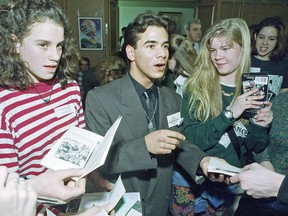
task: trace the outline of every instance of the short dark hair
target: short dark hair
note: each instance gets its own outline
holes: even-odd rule
[[[154,14],[150,12],[146,12],[138,15],[133,21],[129,23],[124,33],[124,40],[126,44],[131,46],[136,49],[137,41],[140,39],[139,34],[145,32],[148,26],[154,26],[163,27],[168,33],[168,29],[169,25],[168,20],[166,16],[158,15]]]
[[[81,57],[79,61],[79,67],[81,65],[81,61],[86,61],[90,67],[90,59],[86,57]]]

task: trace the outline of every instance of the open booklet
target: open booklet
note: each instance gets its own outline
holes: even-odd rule
[[[110,204],[108,211],[110,211],[114,208],[125,193],[126,191],[122,181],[121,176],[119,176],[113,188],[110,192],[106,192],[88,193],[82,195],[80,205],[77,212],[81,212],[93,206],[101,206],[105,205]]]
[[[138,192],[126,192],[123,196],[118,203],[115,208],[116,213],[115,216],[142,216],[142,210],[140,198],[140,193]]]
[[[233,166],[218,159],[214,157],[211,157],[208,164],[208,172],[215,173],[225,174],[226,175],[233,176],[243,171],[243,169]]]
[[[106,158],[114,137],[123,116],[119,116],[118,118],[106,133],[104,137],[90,131],[77,127],[73,127],[66,131],[59,140],[56,141],[56,142],[41,162],[41,166],[42,165],[53,170],[57,170],[73,168],[84,168],[85,171],[82,176],[79,177],[79,179],[85,176],[91,172],[104,164]]]
[[[140,195],[138,192],[128,193],[124,192],[126,191],[122,181],[121,176],[119,176],[113,188],[110,192],[104,192],[86,193],[79,197],[71,201],[67,204],[66,213],[73,214],[79,213],[94,206],[102,206],[108,204],[110,204],[108,211],[115,210],[115,216],[127,216],[131,215],[136,216],[141,216],[142,214]],[[100,212],[95,216],[101,216],[107,215],[105,210]]]

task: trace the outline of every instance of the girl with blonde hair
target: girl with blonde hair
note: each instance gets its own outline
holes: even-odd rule
[[[219,21],[208,29],[201,42],[201,49],[195,63],[195,71],[188,79],[184,87],[182,107],[182,113],[184,120],[183,127],[186,138],[201,149],[212,156],[216,156],[224,159],[229,163],[240,168],[243,156],[252,151],[257,153],[263,151],[268,144],[268,130],[273,118],[271,108],[271,103],[267,101],[260,101],[264,96],[254,94],[260,90],[254,89],[241,95],[241,77],[244,72],[249,72],[250,64],[250,34],[249,29],[244,20],[237,18],[232,18]],[[192,196],[194,204],[193,208],[195,213],[201,213],[212,214],[226,207],[233,202],[234,196],[230,193],[236,190],[234,185],[228,186],[222,183],[212,182],[205,181],[201,186],[196,186],[191,183]],[[259,109],[257,113],[253,118],[245,119],[241,118],[242,113],[249,108]],[[176,191],[176,196],[175,201],[180,200],[180,193]],[[264,104],[265,108],[259,108]],[[209,211],[205,208],[209,205]],[[182,205],[183,209],[187,207]],[[182,188],[177,189],[184,191]],[[194,192],[198,191],[199,195]]]

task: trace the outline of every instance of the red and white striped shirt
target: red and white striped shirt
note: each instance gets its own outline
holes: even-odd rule
[[[36,90],[34,87],[24,91],[14,90],[9,90],[0,88],[0,110],[1,114],[0,119],[0,164],[8,167],[9,172],[17,172],[21,175],[31,178],[45,172],[46,169],[39,164],[44,156],[51,148],[54,142],[61,137],[62,134],[72,126],[84,127],[85,125],[79,87],[75,81],[67,85],[65,89],[62,89],[59,83],[54,84],[52,94],[51,91],[51,85],[44,83],[35,83]],[[49,98],[51,93],[50,102],[46,104],[43,99]]]
[[[82,128],[85,126],[83,110],[81,100],[79,86],[74,80],[66,86],[63,90],[58,82],[53,86],[46,83],[39,83],[35,84],[37,90],[33,87],[25,91],[0,89],[0,164],[8,167],[8,172],[16,172],[23,176],[31,178],[45,172],[46,168],[41,166],[40,163],[44,156],[51,148],[54,142],[61,137],[64,132],[74,125]],[[45,103],[43,99],[50,99],[50,103]],[[39,206],[36,212],[40,212],[43,206]]]

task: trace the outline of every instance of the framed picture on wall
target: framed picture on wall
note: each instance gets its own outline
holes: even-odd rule
[[[100,17],[78,17],[78,23],[79,41],[79,45],[81,50],[103,50],[103,39],[102,22],[102,18]]]
[[[180,12],[159,12],[159,15],[164,15],[168,16],[171,20],[175,22],[177,27],[177,33],[179,34],[181,33],[182,21],[182,13]]]

